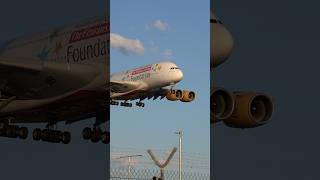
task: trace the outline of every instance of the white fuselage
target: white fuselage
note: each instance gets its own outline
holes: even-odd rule
[[[138,82],[145,85],[145,87],[143,90],[147,91],[149,90],[156,89],[176,84],[177,83],[182,80],[183,76],[183,74],[181,70],[177,67],[177,65],[171,62],[159,62],[161,63],[152,64],[144,66],[130,70],[117,73],[111,75],[111,82],[114,81],[129,81]]]
[[[15,39],[7,42],[6,46],[0,53],[0,70],[1,102],[7,103],[5,99],[15,96],[16,98],[5,106],[0,107],[0,113],[4,113],[28,109],[51,103],[74,94],[80,91],[106,92],[109,76],[109,21],[104,17],[56,29],[49,31]]]

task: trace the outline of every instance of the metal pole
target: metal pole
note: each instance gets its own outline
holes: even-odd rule
[[[132,158],[136,157],[140,157],[144,155],[137,154],[139,155],[131,155],[121,156],[115,159],[129,158],[128,159],[128,178],[132,177],[131,176],[131,166]]]
[[[177,132],[174,133],[179,135],[179,180],[182,180],[182,138],[183,132],[180,130]]]
[[[128,178],[132,177],[131,176],[131,156],[129,156],[128,159]]]
[[[182,180],[182,131],[179,131],[179,180]]]

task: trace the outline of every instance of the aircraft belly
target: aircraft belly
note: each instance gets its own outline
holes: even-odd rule
[[[71,70],[60,68],[56,65],[55,67],[51,66],[45,67],[41,72],[25,71],[14,72],[6,73],[0,73],[1,78],[0,81],[0,87],[3,95],[11,96],[15,96],[19,99],[40,99],[53,97],[73,91],[81,88],[85,86],[95,79],[99,75],[99,71],[95,70],[91,66],[86,67],[83,65],[73,65]]]

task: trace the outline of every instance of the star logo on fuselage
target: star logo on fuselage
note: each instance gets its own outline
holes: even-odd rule
[[[152,68],[153,71],[159,71],[161,69],[161,65],[157,64],[155,64]]]
[[[50,51],[48,48],[47,50],[45,45],[44,48],[42,50],[37,56],[42,62],[45,61]]]
[[[54,52],[57,56],[58,55],[60,51],[63,47],[62,43],[61,42],[57,42],[54,49],[53,50],[53,54]]]

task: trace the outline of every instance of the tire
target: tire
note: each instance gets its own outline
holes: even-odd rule
[[[36,128],[36,129],[33,130],[33,140],[38,141],[41,139],[41,129]]]
[[[26,139],[28,136],[28,129],[26,127],[23,127],[19,128],[19,135],[20,139]]]
[[[61,140],[63,144],[69,144],[71,140],[71,134],[68,132],[63,132],[63,135]]]
[[[91,141],[94,143],[98,142],[101,138],[101,135],[102,133],[100,129],[95,129],[97,130],[93,130],[91,138]]]
[[[82,134],[83,139],[87,140],[91,139],[92,134],[92,130],[88,127],[87,127],[83,129]]]
[[[101,138],[102,143],[107,144],[111,143],[110,142],[110,133],[105,131],[106,132],[102,133]]]

